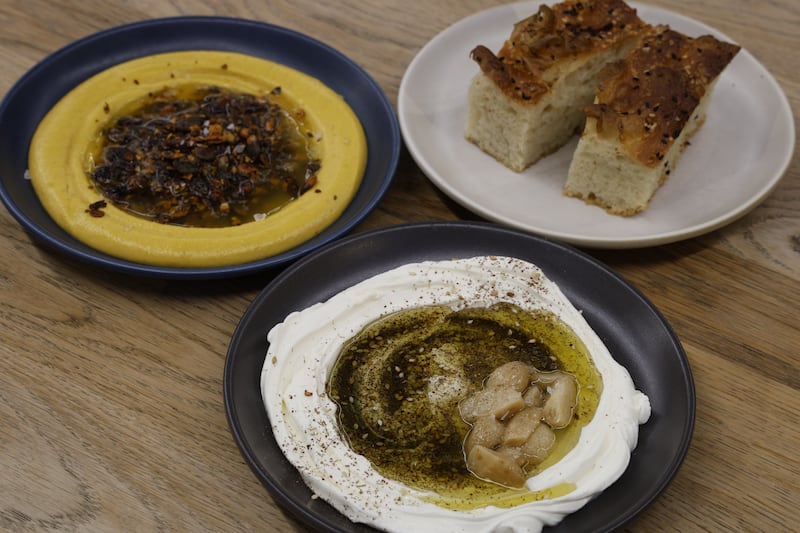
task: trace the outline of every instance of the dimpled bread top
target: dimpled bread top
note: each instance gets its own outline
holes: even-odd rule
[[[655,167],[661,163],[667,151],[678,137],[705,93],[739,50],[739,46],[721,41],[710,35],[692,38],[660,25],[635,49],[623,60],[610,65],[601,73],[600,85],[595,103],[582,107],[587,116],[596,119],[598,136],[618,135],[620,142],[635,159],[648,166]]]
[[[576,58],[593,54],[639,36],[649,26],[638,17],[635,10],[621,0],[596,0],[574,1],[569,0],[549,7],[542,4],[537,13],[515,24],[511,35],[497,55],[481,44],[471,51],[471,58],[477,62],[483,72],[508,96],[521,103],[535,104],[548,91],[553,80],[557,79],[565,67]]]

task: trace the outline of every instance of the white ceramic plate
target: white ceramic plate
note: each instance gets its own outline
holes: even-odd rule
[[[788,101],[773,76],[746,50],[741,50],[718,80],[703,127],[692,139],[677,166],[645,212],[628,218],[609,215],[602,209],[562,195],[562,188],[578,136],[560,150],[521,173],[511,171],[464,139],[467,93],[471,79],[479,70],[468,54],[479,43],[497,51],[511,31],[513,23],[537,11],[540,0],[498,6],[466,18],[445,30],[424,46],[406,70],[399,89],[398,108],[400,127],[409,151],[428,178],[453,200],[486,219],[581,246],[597,248],[630,248],[657,245],[697,236],[728,224],[762,202],[776,186],[790,162],[795,143],[794,123]],[[651,23],[662,23],[691,36],[710,33],[725,41],[734,41],[718,31],[695,20],[656,7],[634,4],[641,18]]]

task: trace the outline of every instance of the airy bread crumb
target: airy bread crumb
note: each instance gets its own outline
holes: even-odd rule
[[[519,172],[565,144],[583,126],[584,114],[579,107],[593,101],[599,72],[609,63],[620,59],[636,43],[649,26],[638,17],[635,10],[621,0],[567,1],[549,7],[542,5],[537,13],[515,24],[511,36],[496,55],[484,46],[477,46],[470,55],[482,68],[472,81],[469,93],[465,137],[512,170]]]

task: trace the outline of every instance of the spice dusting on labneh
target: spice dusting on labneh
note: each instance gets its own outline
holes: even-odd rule
[[[535,265],[515,258],[483,256],[465,259],[407,264],[377,275],[340,292],[328,300],[291,314],[268,332],[269,347],[261,374],[261,390],[276,442],[313,492],[354,522],[365,523],[386,531],[440,532],[444,529],[481,533],[512,530],[522,523],[529,532],[559,522],[564,516],[579,509],[617,479],[627,467],[640,427],[650,416],[649,398],[636,389],[627,371],[616,362],[583,317],[551,280]],[[547,351],[522,344],[514,330],[536,331],[535,340],[547,346],[558,359],[557,367],[572,373],[580,384],[574,422],[568,426],[580,429],[569,452],[537,471],[525,473],[524,488],[511,488],[487,481],[461,490],[434,470],[422,487],[417,472],[428,459],[405,451],[406,474],[395,477],[392,472],[403,471],[397,464],[378,466],[355,450],[342,430],[363,432],[363,444],[379,438],[383,431],[393,431],[393,442],[409,439],[435,440],[438,431],[414,427],[415,404],[427,401],[433,406],[453,406],[444,416],[457,420],[470,412],[460,413],[455,400],[471,403],[469,391],[457,385],[477,377],[461,372],[451,356],[450,328],[429,331],[424,327],[411,329],[410,337],[384,343],[375,337],[375,356],[401,354],[410,365],[372,365],[378,371],[369,378],[390,386],[387,394],[399,393],[399,397],[374,398],[380,416],[373,418],[368,400],[379,390],[358,390],[358,380],[327,390],[328,380],[345,347],[368,352],[356,356],[369,358],[373,348],[363,336],[378,330],[391,332],[395,323],[403,329],[418,310],[426,317],[442,315],[447,320],[462,321],[468,332],[482,330],[484,326],[471,329],[469,323],[489,316],[498,321],[512,320],[507,326],[492,331],[500,338],[486,346],[501,350],[500,360],[528,349],[534,362]],[[350,402],[348,387],[353,387],[354,413],[359,411],[363,419],[342,421],[338,403]],[[585,359],[599,376],[598,381],[584,379],[579,366],[570,367],[572,358]],[[392,387],[395,377],[423,369],[412,388]],[[556,322],[571,331],[574,340],[558,347]],[[581,406],[592,392],[599,396],[593,416]],[[431,337],[414,352],[403,350],[430,333]],[[448,468],[466,469],[462,457]],[[422,426],[433,413],[421,413],[418,422]],[[402,421],[386,420],[387,416],[408,416]],[[537,326],[523,325],[550,316]],[[483,395],[480,379],[474,393]],[[454,444],[460,452],[463,441],[457,438]],[[494,388],[495,377],[485,383]]]

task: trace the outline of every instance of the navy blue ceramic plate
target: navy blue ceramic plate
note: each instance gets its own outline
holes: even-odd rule
[[[25,74],[10,90],[0,105],[0,197],[8,210],[35,241],[75,258],[102,267],[133,274],[167,278],[195,279],[231,277],[255,272],[286,264],[347,233],[373,210],[387,189],[395,172],[400,152],[400,134],[395,113],[381,88],[362,68],[340,52],[308,36],[283,28],[255,21],[216,17],[178,17],[143,21],[106,30],[81,39],[50,55]],[[122,260],[95,250],[67,234],[46,213],[25,175],[29,142],[39,122],[52,106],[73,87],[94,74],[118,63],[150,54],[190,49],[206,49],[235,51],[275,61],[312,75],[343,96],[361,120],[368,142],[368,161],[361,187],[344,213],[319,235],[289,251],[260,260],[232,266],[209,268],[183,268],[159,267]]]
[[[315,499],[275,442],[261,397],[260,375],[267,349],[266,333],[290,313],[327,299],[344,289],[374,275],[407,263],[484,255],[499,255],[516,257],[536,264],[558,285],[608,347],[613,357],[628,369],[637,387],[650,397],[652,416],[640,429],[638,445],[624,474],[597,498],[547,532],[602,532],[617,529],[648,507],[673,479],[688,450],[695,419],[695,392],[690,367],[680,341],[662,315],[642,293],[605,266],[578,250],[524,232],[481,222],[432,222],[396,226],[350,236],[328,245],[293,264],[276,277],[253,301],[234,332],[228,351],[223,378],[224,401],[232,433],[247,463],[275,500],[311,529],[332,532],[373,532],[371,528],[351,522],[320,499]]]

